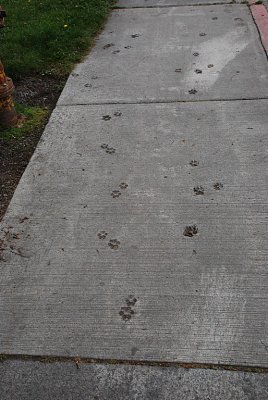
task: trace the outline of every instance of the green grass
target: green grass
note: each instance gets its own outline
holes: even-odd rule
[[[16,105],[16,110],[22,114],[26,117],[26,121],[22,125],[21,127],[14,127],[1,131],[1,138],[6,142],[23,137],[41,128],[45,124],[49,111],[46,109],[38,107],[27,107],[17,104]]]
[[[101,28],[107,17],[112,1],[108,0],[1,0],[1,6],[7,11],[6,27],[0,30],[0,56],[5,66],[6,71],[12,78],[17,79],[36,73],[49,74],[57,76],[62,76],[68,74],[72,68],[81,58],[91,46],[94,36]]]

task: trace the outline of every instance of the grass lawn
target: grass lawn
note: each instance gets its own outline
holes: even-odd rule
[[[12,78],[16,87],[15,99],[17,100],[16,109],[26,117],[26,121],[23,126],[0,131],[0,220],[4,214],[18,182],[38,142],[45,124],[55,104],[66,79],[73,67],[89,50],[93,42],[94,36],[102,29],[114,0],[0,0],[0,5],[7,11],[6,27],[0,30],[0,57],[5,67],[6,74]]]
[[[5,65],[6,71],[11,77],[17,79],[35,73],[59,75],[67,74],[71,69],[74,63],[78,62],[92,44],[93,37],[101,28],[108,14],[111,3],[111,0],[1,0],[1,6],[7,11],[6,27],[0,30],[0,57]]]

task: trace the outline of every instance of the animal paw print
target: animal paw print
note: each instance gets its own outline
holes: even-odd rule
[[[182,68],[179,68],[175,69],[175,72],[180,73],[182,72]]]
[[[104,44],[103,49],[106,49],[111,47],[115,45],[113,43],[109,43],[105,45]]]
[[[197,57],[198,55],[199,57],[199,53],[198,52],[194,52],[193,55]]]
[[[111,53],[116,54],[120,53],[120,50],[116,50]]]
[[[135,313],[132,307],[134,307],[137,302],[137,298],[134,297],[136,296],[131,295],[125,300],[127,305],[128,306],[121,307],[119,314],[124,321],[127,321],[131,319],[131,318]]]
[[[128,188],[128,184],[123,182],[121,184],[120,182],[119,188],[123,190],[127,189]]]
[[[207,35],[206,34],[206,33],[203,32],[198,35],[202,37]]]
[[[199,162],[195,160],[192,160],[190,163],[190,165],[194,167],[199,165]]]
[[[109,147],[108,144],[102,144],[101,147],[103,149],[107,149]]]
[[[118,111],[114,113],[114,116],[118,117],[122,115],[123,114],[119,111]]]
[[[107,232],[103,231],[102,231],[97,234],[99,235],[97,235],[100,240],[102,240],[106,239],[106,238],[108,234]]]
[[[201,186],[197,186],[193,188],[195,194],[198,195],[204,195],[204,188]]]
[[[134,314],[134,310],[131,309],[133,308],[126,306],[125,307],[121,307],[121,309],[119,313],[119,314],[124,321],[126,321],[130,320],[133,314]]]
[[[114,250],[118,250],[120,245],[120,241],[116,239],[111,239],[108,244],[109,247]]]
[[[196,69],[195,72],[197,74],[201,74],[202,72],[202,70],[200,69]]]
[[[140,36],[140,34],[132,34],[131,36],[132,38],[136,38]]]
[[[107,147],[106,149],[106,153],[110,154],[114,154],[116,150],[113,148]]]
[[[197,92],[197,90],[196,89],[192,89],[188,91],[190,95],[191,94],[196,94]]]
[[[105,115],[101,118],[105,121],[107,121],[111,120],[112,117],[109,115]]]
[[[221,190],[223,188],[223,184],[219,182],[218,182],[213,185],[213,186],[215,190]]]
[[[129,45],[127,46],[123,47],[126,49],[129,49],[133,47]]]
[[[128,307],[132,307],[135,306],[135,305],[137,301],[138,300],[134,297],[136,296],[131,295],[126,299],[126,303]]]
[[[188,237],[192,237],[198,233],[198,229],[196,225],[193,225],[185,227],[184,234],[183,232],[184,236]]]
[[[119,198],[121,196],[121,192],[119,190],[115,190],[111,192],[111,196],[114,198]]]

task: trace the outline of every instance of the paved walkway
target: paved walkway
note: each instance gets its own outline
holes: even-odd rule
[[[66,389],[62,377],[70,367],[67,362],[57,365],[61,390],[46,398],[46,383],[38,398],[157,399],[209,399],[246,399],[267,400],[268,375],[247,373],[242,370],[268,370],[267,305],[267,172],[268,72],[267,55],[247,4],[211,4],[189,0],[179,1],[119,0],[119,9],[114,10],[93,51],[72,73],[34,155],[22,178],[1,226],[0,327],[0,352],[12,358],[1,367],[3,399],[36,399],[35,388],[43,367],[35,357],[44,356],[54,360],[58,357],[77,361],[106,360],[107,364],[101,367],[80,366],[88,377],[86,398],[75,389],[70,397],[60,395]],[[160,368],[157,364],[233,368],[242,372],[193,370],[188,383],[186,369]],[[36,373],[28,387],[22,385],[25,364]],[[168,376],[172,371],[176,380],[185,379],[185,385],[172,386]],[[107,365],[117,361],[138,364],[132,367]],[[142,368],[149,368],[146,373],[151,377],[142,387]],[[122,390],[131,373],[132,378],[129,393]],[[166,382],[160,389],[152,384],[157,378]],[[15,391],[6,386],[15,380],[18,384]],[[53,366],[46,365],[47,376],[53,373]],[[20,382],[25,392],[17,398]],[[19,361],[25,355],[33,357],[31,361]],[[154,361],[155,367],[137,366]],[[204,378],[210,387],[201,386]]]

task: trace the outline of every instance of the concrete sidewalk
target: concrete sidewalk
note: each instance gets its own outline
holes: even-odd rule
[[[1,366],[3,400],[11,398],[134,399],[267,399],[268,374],[255,371],[268,371],[267,304],[267,172],[268,70],[267,57],[249,9],[246,4],[201,4],[192,6],[193,2],[121,0],[111,16],[93,51],[72,73],[33,157],[20,182],[1,226],[0,327],[0,353],[13,357]],[[63,377],[71,365],[65,363],[40,365],[34,356],[43,356],[56,363],[57,357],[80,362],[108,361],[103,367],[83,366],[83,380],[89,377],[83,395],[74,384],[80,379],[73,377],[73,390],[67,398]],[[36,397],[36,386],[43,375],[52,376],[58,367],[58,391],[45,392],[50,379],[43,382],[45,390]],[[182,364],[204,367],[241,370],[240,372],[182,369]],[[23,373],[28,367],[32,376],[28,387],[22,385]],[[96,393],[96,373],[98,382],[106,382],[110,389]],[[139,390],[145,372],[153,378],[146,383],[146,390]],[[26,397],[15,397],[20,387],[26,391]],[[171,371],[178,384],[174,386],[168,378]],[[17,389],[4,389],[15,379]],[[24,355],[33,356],[33,361],[22,361]],[[126,392],[122,389],[127,381],[132,389]],[[135,364],[131,366],[116,365],[117,361]],[[209,386],[208,391],[202,386],[204,378]],[[166,383],[155,387],[155,379]],[[153,367],[138,365],[153,362]],[[187,386],[178,383],[182,376]]]

